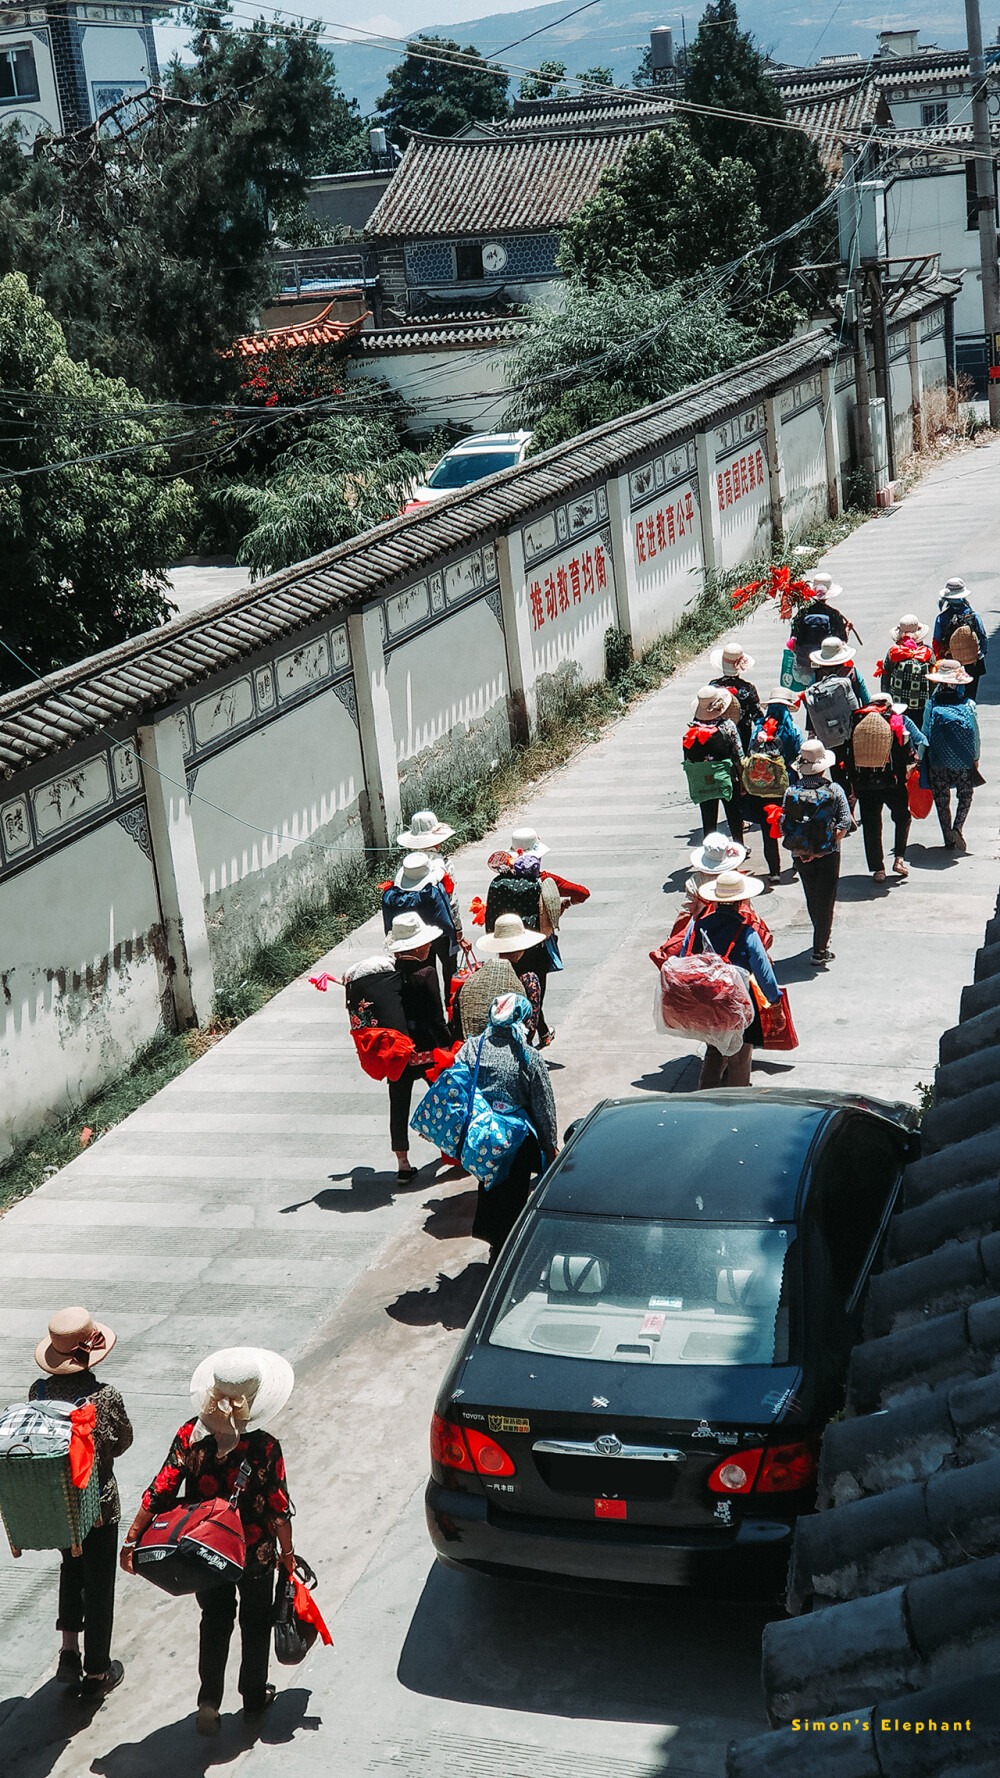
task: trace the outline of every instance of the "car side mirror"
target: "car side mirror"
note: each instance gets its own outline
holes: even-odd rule
[[[577,1126],[577,1122],[573,1122],[564,1129],[563,1138],[563,1144],[565,1145],[575,1133]]]

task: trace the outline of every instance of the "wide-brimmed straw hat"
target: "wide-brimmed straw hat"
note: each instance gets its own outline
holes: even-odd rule
[[[966,672],[962,663],[957,660],[946,657],[939,661],[933,671],[929,671],[927,675],[928,681],[946,685],[961,686],[973,683],[973,677]]]
[[[269,1425],[287,1402],[294,1386],[294,1370],[286,1358],[270,1349],[247,1347],[220,1349],[200,1362],[191,1377],[190,1392],[193,1409],[208,1431],[215,1431],[213,1421],[218,1419],[247,1432]]]
[[[748,848],[717,831],[707,836],[702,845],[690,852],[691,863],[695,869],[713,877],[727,870],[735,870],[746,858]]]
[[[397,872],[394,881],[395,887],[410,890],[418,890],[438,880],[439,867],[437,860],[432,861],[426,853],[418,851],[407,854]]]
[[[738,642],[730,642],[711,652],[710,657],[711,664],[718,670],[735,675],[753,668],[754,660]]]
[[[424,810],[414,813],[411,818],[409,829],[398,834],[395,842],[398,847],[404,847],[417,852],[425,852],[429,848],[437,847],[454,834],[455,829],[440,820],[432,810]]]
[[[523,951],[543,943],[543,934],[525,927],[521,915],[511,912],[498,915],[493,932],[479,940],[476,949],[485,954],[503,954]]]
[[[916,614],[908,613],[901,617],[891,631],[891,635],[894,642],[899,643],[905,637],[919,643],[924,641],[929,632],[929,625],[922,623]]]
[[[392,953],[403,952],[420,948],[441,936],[442,929],[425,921],[417,910],[407,910],[395,915],[385,941],[386,948]]]
[[[736,903],[752,898],[763,892],[765,886],[761,879],[734,870],[721,873],[715,880],[704,883],[698,890],[699,897],[703,900],[721,904]]]
[[[728,689],[708,685],[699,689],[691,704],[692,713],[696,720],[703,721],[722,720],[734,705],[739,703]]]
[[[819,649],[809,654],[809,661],[814,668],[820,668],[852,664],[856,653],[843,639],[830,635],[824,639]]]
[[[793,768],[799,775],[817,775],[827,772],[836,762],[836,756],[818,738],[810,738],[803,741],[799,754],[793,763]]]
[[[34,1356],[38,1367],[52,1376],[66,1376],[86,1372],[104,1359],[116,1344],[117,1335],[109,1326],[95,1321],[85,1308],[74,1306],[56,1312],[49,1320],[47,1334],[36,1346]]]
[[[840,595],[843,591],[842,586],[834,581],[833,576],[825,572],[817,572],[807,576],[807,583],[814,589],[814,596],[821,599],[834,598]]]
[[[959,577],[950,577],[939,595],[939,609],[950,603],[965,603],[968,599],[968,590],[964,581]]]
[[[779,703],[791,708],[797,705],[799,697],[798,693],[787,688],[779,686],[771,690],[767,698],[767,704]]]
[[[895,714],[905,714],[909,706],[905,703],[894,702],[890,693],[881,691],[877,691],[869,695],[869,704],[875,706],[891,709]]]
[[[520,852],[539,857],[546,855],[550,850],[549,846],[542,842],[534,829],[526,826],[512,830],[510,850],[514,853]]]

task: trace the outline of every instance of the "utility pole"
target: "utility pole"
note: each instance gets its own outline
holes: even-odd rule
[[[970,70],[973,88],[972,103],[978,218],[980,242],[984,327],[987,340],[989,371],[989,414],[991,427],[1000,427],[1000,380],[995,373],[1000,355],[1000,270],[998,254],[995,178],[979,0],[965,0]]]
[[[894,481],[896,472],[894,426],[892,402],[891,375],[889,364],[887,319],[882,280],[882,267],[879,260],[865,263],[870,300],[876,390],[884,405],[886,432],[887,469],[889,481]]]

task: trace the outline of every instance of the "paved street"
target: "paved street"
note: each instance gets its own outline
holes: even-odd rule
[[[52,1307],[80,1300],[120,1333],[106,1375],[122,1387],[137,1427],[136,1445],[118,1467],[126,1519],[188,1406],[187,1381],[197,1357],[241,1340],[278,1347],[296,1361],[297,1390],[278,1424],[298,1510],[294,1541],[316,1568],[336,1646],[276,1675],[283,1692],[256,1743],[243,1731],[231,1691],[219,1741],[195,1738],[195,1608],[122,1577],[116,1647],[128,1679],[87,1726],[54,1684],[55,1557],[0,1555],[0,1713],[9,1778],[196,1778],[219,1766],[248,1778],[390,1775],[417,1778],[704,1778],[721,1772],[726,1740],[765,1727],[757,1677],[763,1604],[726,1605],[679,1595],[635,1602],[464,1579],[433,1567],[422,1517],[428,1419],[440,1373],[483,1280],[482,1247],[469,1236],[474,1195],[467,1179],[434,1182],[430,1164],[410,1190],[397,1192],[388,1145],[385,1089],[359,1074],[340,995],[296,982],[132,1117],[6,1216],[0,1226],[0,1394],[17,1400],[33,1375],[31,1352]],[[703,657],[535,789],[518,814],[552,845],[551,868],[594,891],[563,923],[565,974],[551,980],[545,1006],[559,1033],[550,1060],[561,1125],[605,1094],[693,1087],[697,1059],[653,1030],[650,949],[671,926],[699,822],[684,790],[679,748],[693,690],[712,673]],[[968,856],[943,851],[935,816],[913,827],[909,881],[872,884],[858,836],[847,843],[829,973],[809,969],[810,933],[800,889],[790,874],[759,906],[774,931],[777,976],[790,990],[801,1048],[754,1064],[754,1082],[823,1085],[910,1099],[931,1078],[940,1030],[952,1022],[998,887],[1000,645],[979,698],[985,776],[966,828]],[[900,508],[853,533],[824,563],[845,586],[840,604],[866,640],[859,662],[870,686],[892,622],[910,608],[931,619],[944,578],[960,572],[991,632],[1000,626],[999,446],[966,451],[930,474]],[[742,631],[762,694],[775,682],[785,630],[769,611]],[[453,862],[463,900],[485,892],[492,835]],[[375,923],[323,962],[328,969],[377,948]]]

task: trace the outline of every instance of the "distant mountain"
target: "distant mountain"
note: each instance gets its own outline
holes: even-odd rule
[[[474,45],[485,56],[503,55],[503,62],[521,67],[535,66],[543,59],[565,60],[570,75],[595,65],[611,66],[617,84],[630,84],[653,25],[666,24],[673,28],[678,46],[682,42],[681,15],[667,7],[630,6],[619,0],[600,0],[588,10],[507,51],[505,47],[557,19],[567,10],[565,0],[515,13],[495,14],[463,24],[421,27],[423,32]],[[830,0],[825,0],[814,10],[803,0],[745,0],[740,9],[742,23],[777,60],[795,64],[813,61],[820,56],[856,51],[867,57],[875,51],[881,20],[877,12],[857,22]],[[334,53],[344,90],[357,98],[363,112],[370,113],[385,89],[388,70],[403,54],[352,44],[335,46]],[[920,29],[921,40],[950,48],[966,41],[962,0],[913,0],[897,18],[886,18],[885,24]],[[687,33],[693,36],[703,7],[697,3],[685,16]],[[984,35],[995,33],[996,21],[984,17]]]

